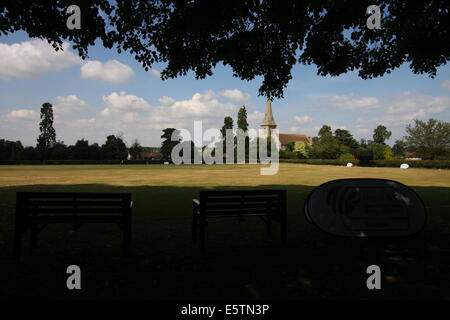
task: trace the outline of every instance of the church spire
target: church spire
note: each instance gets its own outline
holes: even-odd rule
[[[276,122],[274,120],[272,112],[272,101],[269,99],[267,99],[266,105],[265,116],[263,122],[262,121],[261,127],[269,127],[272,129],[276,128],[277,126]]]
[[[272,110],[272,101],[268,98],[266,104],[265,116],[263,121],[261,125],[261,127],[264,131],[264,135],[267,136],[271,136],[273,128],[274,129],[276,129],[277,125],[273,117]]]

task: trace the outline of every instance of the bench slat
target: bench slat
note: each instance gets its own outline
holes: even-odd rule
[[[75,214],[73,213],[80,214],[84,214],[103,213],[107,214],[108,213],[122,213],[124,210],[121,208],[112,207],[108,208],[101,208],[97,207],[91,208],[82,208],[64,207],[58,208],[52,207],[48,208],[42,207],[36,208],[29,208],[29,212],[33,214]]]
[[[249,209],[254,208],[258,208],[262,209],[267,208],[267,209],[274,208],[279,208],[281,203],[277,202],[257,203],[247,203],[245,202],[241,204],[225,204],[215,205],[206,204],[205,209],[207,211],[209,211],[221,209],[227,210],[228,209],[237,209],[244,208]]]
[[[62,206],[70,207],[77,206],[103,206],[107,207],[116,206],[123,206],[123,202],[120,198],[118,201],[79,201],[77,198],[75,201],[67,200],[27,200],[26,203],[27,206]]]
[[[41,216],[35,217],[30,217],[30,222],[46,223],[44,224],[51,223],[58,223],[69,222],[71,223],[75,221],[74,216],[62,215],[45,215]],[[84,222],[120,222],[123,216],[119,215],[90,215],[86,216],[82,215],[81,216],[77,216],[76,221],[81,223]]]
[[[241,201],[250,202],[259,202],[272,201],[276,201],[281,198],[277,195],[272,196],[274,197],[265,196],[259,197],[251,197],[247,196],[239,197],[232,196],[234,197],[222,196],[209,196],[207,197],[207,201],[213,203],[222,203],[243,202]]]
[[[75,198],[80,199],[125,199],[129,198],[129,194],[125,193],[97,193],[91,192],[93,193],[87,192],[52,192],[17,192],[19,196],[23,197],[23,199],[65,199],[63,198],[71,199]]]

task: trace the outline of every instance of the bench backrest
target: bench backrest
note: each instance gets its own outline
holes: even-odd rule
[[[21,214],[25,214],[65,215],[106,214],[121,214],[129,210],[131,203],[131,194],[127,193],[101,193],[79,192],[17,192],[16,205],[18,210]]]
[[[229,216],[252,215],[278,215],[285,214],[286,206],[286,190],[228,190],[224,191],[215,190],[211,191],[200,191],[200,214],[208,216]]]

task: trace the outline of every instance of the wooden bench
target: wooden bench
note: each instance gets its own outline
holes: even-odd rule
[[[258,216],[266,223],[269,236],[271,236],[271,220],[276,220],[280,223],[282,244],[286,244],[286,190],[230,190],[226,191],[200,191],[200,199],[193,199],[193,214],[192,237],[195,243],[199,232],[200,242],[200,248],[203,252],[205,248],[205,229],[208,218],[233,217],[238,217],[240,221],[246,216]]]
[[[16,197],[16,205],[14,239],[14,247],[13,252],[15,260],[19,261],[21,254],[22,234],[29,230],[30,232],[30,248],[33,249],[37,247],[37,234],[49,224],[68,223],[73,224],[74,230],[78,229],[83,223],[117,223],[121,228],[123,235],[123,247],[124,253],[127,253],[131,238],[131,219],[132,207],[131,194],[127,193],[99,193],[77,192],[17,192]]]

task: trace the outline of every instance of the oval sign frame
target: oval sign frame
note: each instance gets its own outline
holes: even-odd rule
[[[304,215],[306,219],[321,230],[332,235],[348,237],[400,237],[413,235],[423,230],[426,224],[428,214],[423,201],[413,189],[399,182],[387,179],[365,178],[348,178],[329,181],[318,186],[311,191],[304,202]],[[315,210],[310,206],[316,206]]]

